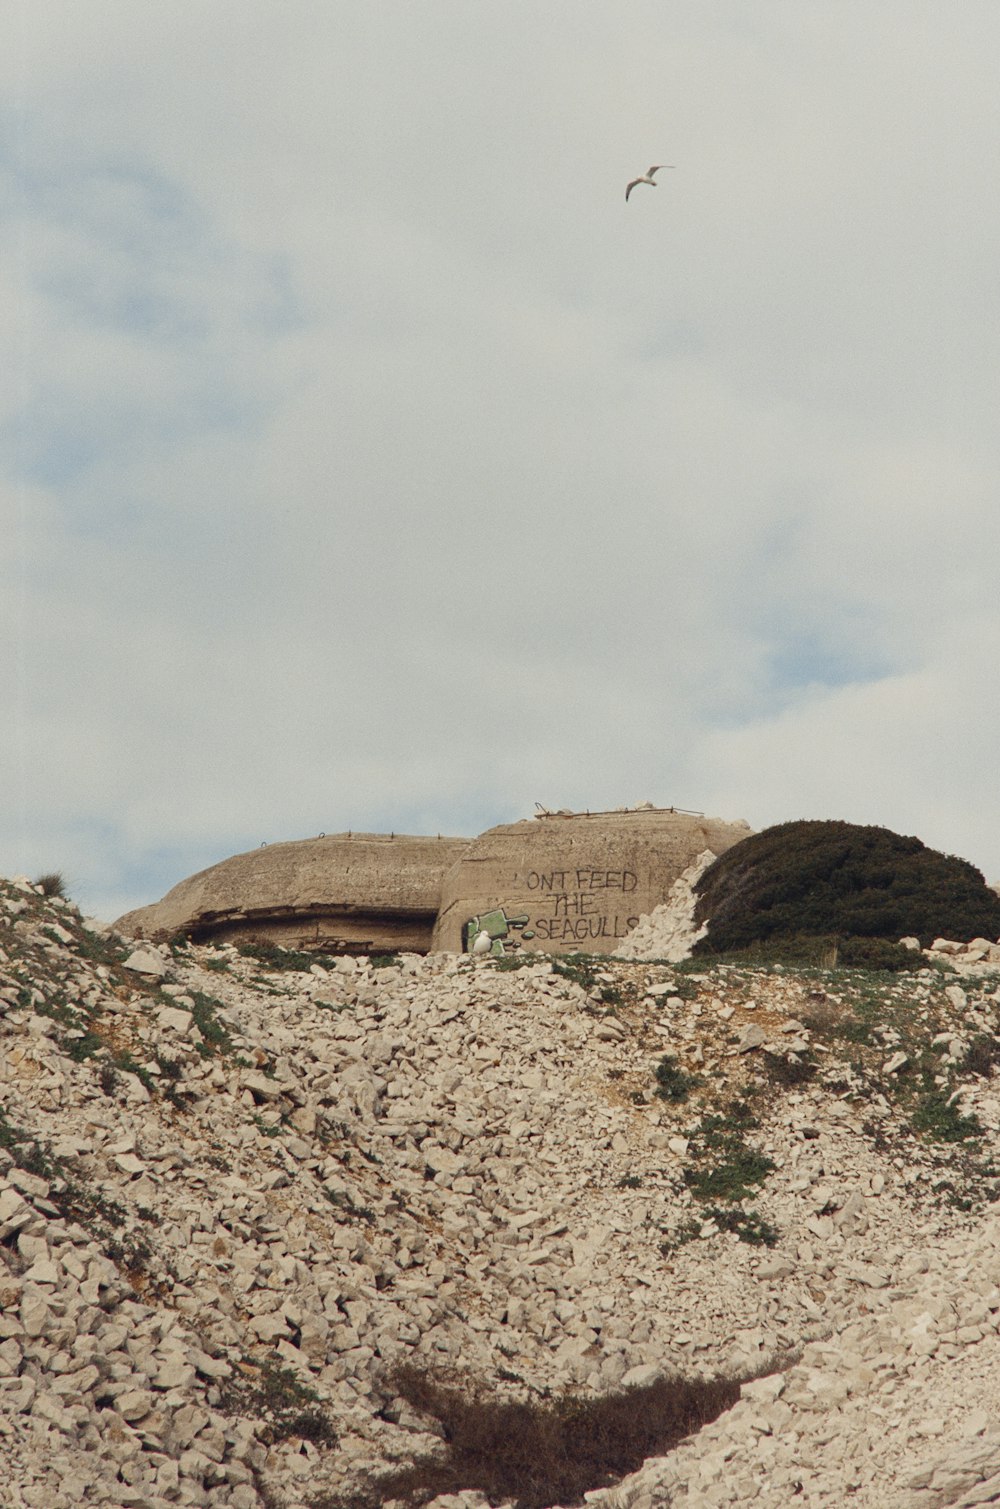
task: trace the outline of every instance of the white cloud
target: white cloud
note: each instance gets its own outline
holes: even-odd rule
[[[0,544],[7,705],[17,708],[0,869],[75,869],[82,898],[98,910],[150,899],[187,871],[251,843],[344,826],[471,831],[546,803],[596,806],[649,798],[751,819],[837,814],[902,827],[1000,873],[1000,838],[985,820],[996,725],[984,688],[996,639],[996,210],[982,177],[996,150],[994,61],[1000,18],[992,5],[779,5],[527,4],[341,6],[244,2],[30,6],[23,0],[0,70],[19,145],[4,167],[21,253],[0,275],[0,308],[19,356],[0,380],[6,434],[16,442]],[[625,179],[658,158],[678,167],[624,205]]]
[[[809,691],[796,705],[777,716],[711,735],[700,746],[700,766],[714,801],[726,810],[743,803],[754,826],[803,817],[842,818],[916,834],[932,847],[959,854],[977,864],[991,881],[1000,880],[1000,848],[994,817],[995,753],[1000,735],[1000,716],[992,692],[1000,650],[1000,626],[994,613],[959,615],[917,670],[864,685]]]

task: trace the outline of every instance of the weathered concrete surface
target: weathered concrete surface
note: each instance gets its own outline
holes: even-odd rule
[[[719,855],[752,832],[744,821],[728,822],[666,809],[639,809],[633,811],[545,816],[490,829],[466,847],[443,881],[440,910],[432,941],[433,950],[501,954],[519,948],[549,952],[611,953],[643,916],[665,901],[678,877],[706,848]]]
[[[212,938],[227,941],[249,936],[270,938],[286,946],[363,953],[401,950],[422,953],[429,949],[444,875],[467,846],[469,839],[361,833],[339,834],[276,844],[231,857],[178,883],[160,902],[125,914],[114,925],[127,936],[161,939],[183,934],[198,940]]]

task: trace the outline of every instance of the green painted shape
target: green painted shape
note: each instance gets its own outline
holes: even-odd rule
[[[486,931],[491,938],[496,939],[506,936],[508,931],[508,920],[503,909],[498,909],[482,915],[475,919],[478,924],[478,931]]]

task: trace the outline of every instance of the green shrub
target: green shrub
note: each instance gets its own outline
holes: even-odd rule
[[[946,1142],[959,1142],[981,1137],[983,1133],[982,1125],[974,1115],[963,1115],[951,1101],[949,1088],[941,1088],[935,1085],[931,1076],[925,1070],[924,1077],[924,1087],[916,1102],[911,1118],[914,1129],[933,1141]]]
[[[762,1063],[771,1082],[785,1088],[790,1088],[802,1085],[815,1078],[819,1067],[810,1050],[801,1055],[795,1054],[787,1056],[765,1050],[762,1055]]]
[[[113,1064],[106,1062],[101,1067],[98,1074],[98,1082],[102,1092],[109,1097],[116,1096],[120,1083],[119,1075]]]
[[[978,1034],[970,1042],[961,1067],[966,1071],[985,1078],[990,1077],[993,1069],[1000,1061],[1000,1038],[993,1034]]]
[[[659,1249],[662,1256],[667,1257],[671,1256],[681,1247],[699,1238],[702,1225],[702,1220],[689,1217],[671,1229],[661,1228],[661,1232],[665,1239],[660,1245]]]
[[[700,1077],[691,1075],[679,1068],[673,1055],[664,1055],[657,1066],[656,1071],[657,1088],[655,1094],[660,1098],[673,1103],[682,1103],[687,1100],[691,1090],[703,1083]]]
[[[64,1051],[73,1061],[81,1063],[106,1049],[105,1040],[88,1028],[83,1030],[80,1036],[63,1039],[62,1046]]]
[[[779,965],[796,969],[825,970],[844,968],[900,972],[921,967],[923,959],[900,944],[883,938],[847,937],[829,932],[811,934],[800,932],[793,934],[775,934],[752,942],[743,947],[720,950],[718,955],[706,947],[705,951],[715,960],[752,966]]]
[[[38,877],[34,883],[46,897],[64,899],[68,899],[65,880],[61,872],[48,872]]]
[[[589,992],[597,982],[597,976],[607,970],[608,962],[605,956],[579,953],[569,953],[552,959],[552,972],[570,980]]]
[[[710,1206],[705,1209],[705,1217],[712,1219],[720,1229],[735,1234],[739,1240],[749,1245],[773,1247],[778,1240],[779,1232],[758,1214],[756,1210],[745,1211],[739,1206],[724,1208],[716,1206]]]
[[[918,969],[925,963],[922,957],[904,946],[887,938],[854,936],[839,939],[837,943],[838,957],[836,962],[841,967],[855,969],[881,970],[898,973]]]
[[[199,1054],[204,1058],[216,1053],[227,1055],[233,1053],[235,1045],[228,1029],[216,1013],[222,1007],[222,1003],[200,991],[195,991],[190,994],[193,1003],[190,1008],[194,1022],[202,1036],[203,1041],[196,1044]]]
[[[689,1150],[696,1163],[683,1168],[684,1181],[695,1197],[703,1201],[715,1200],[740,1201],[752,1193],[752,1186],[761,1184],[775,1168],[774,1161],[745,1142],[743,1135],[752,1115],[745,1103],[736,1102],[728,1117],[712,1114],[704,1117],[692,1137]]]
[[[1000,936],[1000,897],[988,888],[981,873],[967,861],[930,850],[917,838],[898,835],[885,828],[834,821],[797,821],[774,826],[735,845],[711,865],[697,884],[696,921],[709,924],[708,934],[695,945],[695,954],[705,956],[789,940],[814,939],[814,946],[838,949],[835,963],[884,968],[913,968],[914,957],[896,949],[900,936],[916,935],[925,947],[938,935],[967,941],[977,936]],[[858,948],[861,940],[886,940],[893,948]]]
[[[775,1166],[767,1156],[745,1145],[733,1142],[720,1159],[707,1167],[700,1168],[686,1167],[684,1171],[685,1182],[696,1197],[703,1200],[720,1199],[739,1201],[751,1193],[751,1186],[762,1183]]]

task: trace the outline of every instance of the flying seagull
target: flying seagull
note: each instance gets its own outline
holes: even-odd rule
[[[640,184],[648,184],[655,187],[655,174],[662,168],[673,168],[675,165],[653,165],[648,169],[646,174],[631,181],[627,186],[625,195],[626,203],[633,188]]]

